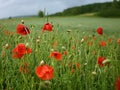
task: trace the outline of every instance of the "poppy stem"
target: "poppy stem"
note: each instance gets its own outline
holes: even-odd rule
[[[48,21],[48,12],[47,14],[47,23]]]

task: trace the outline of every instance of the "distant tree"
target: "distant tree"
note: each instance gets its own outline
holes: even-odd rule
[[[40,17],[44,17],[44,12],[40,10],[38,13],[39,18]]]

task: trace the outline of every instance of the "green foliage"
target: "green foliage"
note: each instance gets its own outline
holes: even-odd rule
[[[112,8],[111,9],[101,10],[98,14],[99,16],[106,17],[120,17],[120,9]]]
[[[44,12],[40,10],[38,13],[39,18],[40,17],[44,17]]]
[[[112,2],[98,3],[91,4],[80,6],[70,8],[66,9],[62,12],[59,12],[55,14],[51,15],[52,16],[67,16],[78,15],[88,13],[92,13],[97,12],[97,14],[96,15],[104,17],[120,17],[120,0],[115,0]]]
[[[87,13],[98,12],[102,9],[105,9],[111,6],[112,2],[106,2],[104,3],[97,3],[91,4],[80,6],[70,8],[66,9],[62,12],[59,12],[55,14],[51,15],[52,16],[66,16],[77,15]]]

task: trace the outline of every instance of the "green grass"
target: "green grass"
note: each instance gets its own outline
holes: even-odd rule
[[[44,24],[45,22],[46,24],[46,18],[29,17],[27,18],[15,18],[7,20],[0,20],[0,56],[0,90],[114,90],[115,88],[115,84],[116,80],[120,74],[120,44],[117,43],[117,39],[120,38],[120,30],[119,32],[120,26],[120,18],[108,18],[92,17],[76,16],[74,17],[50,17],[49,20],[53,24],[54,28],[53,32],[49,32],[41,33],[41,29]],[[40,79],[36,76],[35,71],[36,68],[39,64],[41,60],[44,60],[44,62],[54,68],[54,77],[49,83],[45,84],[45,81],[44,81]],[[26,54],[23,58],[19,59],[16,59],[12,58],[12,51],[15,46],[20,43],[25,43],[23,44],[29,43],[28,47],[29,46],[32,50],[32,54]],[[4,30],[15,31],[17,25],[22,19],[24,20],[26,25],[31,29],[31,33],[30,36],[26,36],[22,37],[22,36],[16,34],[10,35],[5,35]],[[65,47],[65,49],[68,53],[67,55],[63,55],[61,61],[58,61],[53,58],[49,58],[50,53],[52,48],[53,49],[58,51],[63,54],[63,47]],[[99,56],[103,56],[107,59],[111,60],[110,63],[102,67],[98,66],[97,59]],[[20,72],[19,70],[20,66],[25,62],[29,63],[28,64],[29,73]],[[104,35],[102,36],[101,36],[96,33],[96,29],[100,26],[103,27],[103,31]],[[107,43],[105,47],[101,47],[99,46],[99,42],[103,40]],[[80,66],[79,68],[72,64],[79,62]],[[11,45],[9,49],[6,49],[5,46],[7,44]],[[72,75],[71,70],[75,68],[75,72]],[[112,42],[108,42],[108,38],[112,38]],[[52,43],[53,43],[57,41],[57,45],[53,46]],[[88,37],[83,41],[85,42],[81,42],[81,41],[84,37]],[[36,43],[36,40],[39,40],[39,43]],[[67,32],[67,30],[71,30],[71,32]],[[96,54],[92,54],[95,50]],[[92,74],[92,72],[96,72],[96,74]],[[32,25],[36,26],[32,28],[31,25]],[[96,38],[96,40],[94,40],[94,35]],[[92,42],[94,44],[88,44]]]
[[[74,16],[70,17],[49,17],[49,22],[52,22],[55,26],[57,25],[67,28],[65,29],[69,29],[73,28],[74,30],[78,29],[76,30],[95,30],[96,28],[101,26],[102,28],[103,26],[104,31],[113,32],[118,32],[120,29],[120,18],[107,18],[95,17],[77,16]],[[6,29],[10,29],[15,30],[16,28],[15,29],[16,24],[20,23],[20,22],[22,19],[25,20],[25,24],[29,26],[31,25],[35,25],[37,27],[34,29],[39,29],[40,31],[40,29],[45,22],[46,24],[46,18],[30,17],[26,18],[18,18],[7,20],[0,20],[0,24],[2,24],[6,26]]]

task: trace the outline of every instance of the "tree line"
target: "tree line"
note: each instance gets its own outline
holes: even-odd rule
[[[78,6],[66,9],[64,11],[60,12],[58,12],[54,14],[48,15],[51,16],[72,16],[88,13],[96,13],[96,15],[104,17],[120,17],[120,0],[114,0],[111,2],[97,3],[91,4],[80,6]]]

